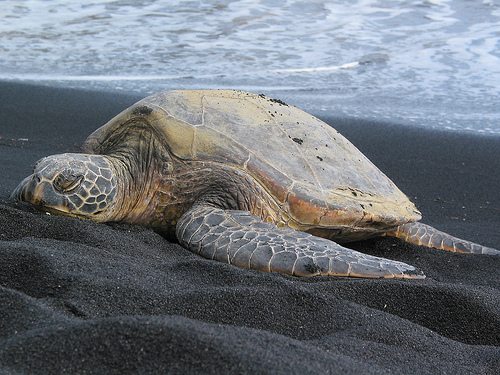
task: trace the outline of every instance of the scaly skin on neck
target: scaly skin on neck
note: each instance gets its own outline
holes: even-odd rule
[[[118,189],[116,206],[110,221],[121,221],[150,226],[155,208],[151,201],[160,184],[163,171],[170,163],[170,156],[164,145],[150,129],[139,123],[135,126],[128,124],[124,132],[117,132],[110,138],[99,144],[98,154],[105,153],[105,157],[113,164],[118,181]]]
[[[153,209],[151,206],[151,201],[158,186],[159,181],[157,168],[147,163],[140,163],[129,155],[117,154],[106,156],[114,168],[117,179],[119,182],[117,186],[116,202],[114,203],[113,212],[108,221],[122,221],[136,224],[149,225],[151,218]]]

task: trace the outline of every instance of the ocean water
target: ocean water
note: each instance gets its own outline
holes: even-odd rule
[[[428,126],[447,130],[500,134],[500,2],[495,0],[425,0],[403,1],[379,0],[243,0],[185,1],[133,0],[101,1],[15,1],[3,0],[0,11],[0,79],[27,81],[53,85],[134,92],[145,95],[162,89],[183,88],[237,88],[267,94],[297,105],[314,114],[394,122],[414,126]]]

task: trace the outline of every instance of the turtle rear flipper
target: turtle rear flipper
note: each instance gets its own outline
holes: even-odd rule
[[[376,278],[424,278],[423,273],[414,267],[404,263],[368,255],[343,247],[332,241],[288,228],[278,228],[273,224],[267,223],[246,211],[224,210],[209,206],[197,205],[183,215],[178,222],[176,230],[177,238],[182,246],[206,258],[228,263],[239,267],[267,272],[275,272],[298,276],[312,276],[319,275]]]
[[[495,249],[483,246],[472,242],[457,238],[446,233],[440,231],[428,225],[418,222],[413,222],[398,227],[393,231],[387,232],[386,236],[396,237],[413,244],[452,252],[476,254],[499,255],[500,257],[500,251]]]

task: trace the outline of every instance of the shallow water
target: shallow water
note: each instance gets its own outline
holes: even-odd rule
[[[419,1],[358,0],[352,1],[300,0],[174,1],[105,1],[81,3],[67,0],[53,2],[31,1],[2,1],[0,29],[0,78],[42,82],[46,84],[138,92],[144,94],[167,88],[237,88],[265,93],[280,98],[316,114],[353,117],[491,134],[500,134],[500,3],[496,1],[437,0]]]

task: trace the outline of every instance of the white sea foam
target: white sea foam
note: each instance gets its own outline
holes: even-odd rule
[[[42,74],[24,73],[18,74],[14,73],[10,74],[4,74],[0,73],[0,80],[18,80],[41,81],[102,81],[106,82],[129,81],[163,81],[185,79],[214,79],[230,75],[222,73],[216,74],[184,75],[164,75],[160,74],[154,75],[135,75],[131,74],[123,75],[80,75],[58,74]],[[277,73],[306,73],[329,72],[333,72],[345,69],[351,69],[359,66],[359,62],[353,62],[336,66],[318,67],[260,70],[245,72],[241,74],[253,76]]]
[[[352,63],[341,64],[343,65],[330,66],[316,67],[296,68],[274,69],[269,72],[282,73],[308,73],[329,72],[333,72],[338,71],[344,69],[351,69],[355,68],[359,66],[359,62],[350,62]]]

